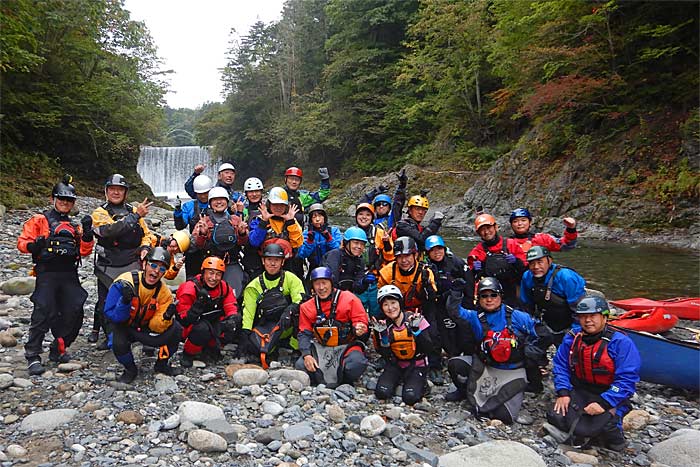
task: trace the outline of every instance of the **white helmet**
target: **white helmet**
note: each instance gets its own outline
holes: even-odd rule
[[[193,188],[196,193],[207,193],[211,189],[213,184],[211,178],[206,175],[201,174],[196,177],[193,182]]]
[[[225,170],[232,170],[235,172],[236,170],[234,166],[230,163],[224,163],[219,166],[218,171],[219,173]]]
[[[390,284],[381,287],[377,293],[377,299],[380,304],[387,298],[391,298],[396,300],[403,304],[403,296],[401,291],[396,285]]]
[[[217,186],[217,187],[212,188],[209,192],[208,197],[208,201],[211,201],[212,199],[219,198],[224,198],[228,200],[229,198],[229,194],[227,190],[225,188]]]
[[[289,198],[288,194],[284,188],[278,187],[274,187],[269,191],[268,198],[268,203],[275,204],[282,204],[289,205]]]
[[[247,191],[262,190],[264,189],[262,181],[259,178],[253,177],[246,179],[244,183],[244,191],[247,192]]]

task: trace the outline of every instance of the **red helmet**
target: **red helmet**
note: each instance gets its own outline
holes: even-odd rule
[[[301,169],[297,167],[289,167],[285,172],[285,177],[288,176],[296,176],[300,178],[303,178],[303,173]]]

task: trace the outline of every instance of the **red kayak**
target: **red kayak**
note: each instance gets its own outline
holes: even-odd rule
[[[643,331],[653,333],[659,333],[667,331],[674,327],[678,321],[678,316],[668,313],[662,306],[648,310],[641,310],[629,311],[621,315],[610,317],[610,323],[618,327],[639,331]]]
[[[676,315],[681,319],[692,320],[700,320],[700,298],[679,297],[670,299],[657,301],[644,298],[636,298],[614,301],[609,302],[615,306],[627,310],[649,310],[656,307],[663,307],[669,313]]]

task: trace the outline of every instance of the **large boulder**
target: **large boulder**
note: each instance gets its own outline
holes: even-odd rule
[[[240,387],[251,386],[256,384],[261,385],[266,383],[269,377],[268,372],[262,369],[242,368],[234,373],[232,379],[235,384]]]
[[[28,295],[34,292],[35,284],[36,280],[35,277],[16,277],[8,280],[0,284],[0,288],[5,294],[12,295]]]
[[[681,429],[671,434],[669,438],[656,444],[649,450],[647,454],[650,459],[656,462],[672,467],[684,467],[697,465],[700,442],[700,431],[689,429]]]
[[[20,429],[23,431],[48,431],[53,430],[59,426],[63,425],[72,421],[74,417],[78,414],[78,411],[73,409],[54,409],[52,410],[41,411],[30,414],[23,419]]]
[[[487,467],[517,465],[517,467],[546,467],[544,460],[531,448],[518,442],[497,440],[479,444],[468,448],[456,451],[440,456],[439,462],[439,466],[444,467],[462,467],[467,465],[471,467]]]

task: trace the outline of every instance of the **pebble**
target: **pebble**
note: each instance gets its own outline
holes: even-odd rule
[[[593,455],[590,455],[585,453],[574,451],[568,451],[564,454],[573,462],[579,464],[598,465],[599,461],[597,457]]]
[[[11,332],[7,331],[4,331],[0,332],[0,346],[5,347],[15,347],[18,343],[17,338],[13,336]]]
[[[378,415],[375,414],[364,417],[360,423],[360,429],[361,433],[365,436],[372,437],[376,436],[380,434],[384,431],[386,427],[386,423],[382,417]]]
[[[34,385],[34,384],[31,380],[24,378],[14,378],[13,382],[13,386],[26,389]]]
[[[139,425],[143,424],[144,420],[144,416],[140,412],[131,410],[127,410],[122,412],[117,415],[117,420],[127,424],[132,424]]]
[[[284,438],[288,441],[296,441],[307,438],[312,439],[315,433],[313,428],[308,422],[296,423],[298,424],[291,425],[284,430]]]
[[[189,446],[201,452],[226,452],[228,445],[224,438],[207,430],[197,429],[198,430],[193,430],[188,433],[187,442]]]
[[[71,372],[79,370],[83,369],[82,368],[82,364],[75,362],[69,362],[67,363],[62,363],[58,365],[58,370],[61,372]]]
[[[174,414],[164,420],[163,423],[162,429],[165,430],[171,430],[179,426],[180,424],[180,415],[178,414]]]
[[[232,379],[235,385],[242,387],[256,384],[260,385],[266,383],[269,377],[267,371],[261,369],[243,368],[236,371],[233,375]]]
[[[10,444],[5,450],[8,456],[12,458],[20,458],[26,456],[28,452],[27,449],[20,445],[14,444]]]
[[[325,410],[330,419],[335,422],[341,422],[345,420],[345,411],[339,406],[335,404],[325,406]]]
[[[0,390],[3,390],[8,388],[12,386],[13,384],[14,379],[12,375],[3,373],[4,374],[0,374]]]
[[[271,401],[266,401],[262,403],[262,411],[275,417],[279,415],[284,412],[284,408],[279,403]]]

